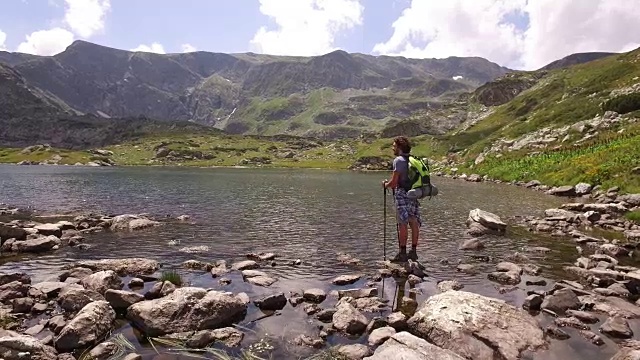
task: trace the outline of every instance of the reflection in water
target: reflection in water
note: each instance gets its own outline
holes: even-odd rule
[[[329,293],[337,289],[366,287],[369,280],[367,276],[349,287],[334,287],[330,280],[335,276],[356,273],[373,276],[379,268],[383,257],[383,200],[379,182],[389,174],[307,170],[156,168],[89,168],[42,166],[0,166],[0,202],[57,212],[148,213],[161,217],[189,214],[196,223],[171,225],[132,233],[100,233],[88,236],[87,243],[92,246],[87,250],[65,247],[50,254],[3,260],[0,271],[20,270],[32,273],[34,282],[55,278],[63,265],[81,259],[117,258],[139,256],[157,259],[166,268],[177,268],[189,284],[226,291],[246,292],[252,300],[278,292],[288,294],[318,287]],[[436,198],[421,201],[424,220],[418,254],[428,276],[424,282],[415,285],[389,278],[377,283],[380,296],[388,301],[389,308],[397,312],[404,297],[420,303],[436,292],[436,281],[455,279],[465,286],[464,290],[500,298],[519,307],[526,296],[525,282],[534,278],[523,276],[520,289],[505,293],[495,284],[487,280],[486,275],[496,265],[472,258],[472,254],[488,256],[498,260],[527,246],[541,245],[553,249],[544,259],[532,256],[532,260],[543,267],[546,275],[562,275],[559,268],[575,260],[574,246],[555,239],[543,240],[527,232],[516,232],[512,227],[504,237],[488,236],[485,250],[469,253],[457,248],[468,237],[464,223],[470,210],[477,208],[492,212],[506,219],[512,216],[541,215],[546,208],[558,206],[563,200],[504,184],[472,183],[436,177],[440,193]],[[318,322],[304,312],[301,306],[286,305],[281,314],[250,323],[262,314],[252,303],[244,325],[249,326],[246,345],[268,334],[277,340],[277,358],[288,359],[314,350],[292,346],[292,337],[302,334],[318,337]],[[247,284],[238,271],[229,273],[230,285],[222,285],[208,273],[184,270],[181,265],[186,260],[214,261],[224,259],[229,263],[246,259],[246,253],[264,251],[277,253],[276,265],[264,264],[260,270],[279,279],[272,287],[263,288]],[[555,359],[559,353],[568,358],[585,355],[583,341],[575,334],[576,341],[553,342],[554,353],[544,353],[535,359]],[[392,198],[387,198],[387,256],[398,251]],[[588,350],[589,359],[608,359],[616,347],[612,345]],[[472,263],[477,266],[478,273],[466,274],[455,271],[458,262]],[[328,339],[329,344],[367,341],[364,335],[354,339],[334,335]],[[346,253],[361,260],[361,265],[345,265],[338,260],[337,253]],[[209,251],[197,253],[180,252],[181,247],[209,246]],[[337,296],[330,296],[320,307],[329,308],[337,303]],[[180,240],[179,246],[168,246],[170,240]],[[126,326],[119,331],[131,335],[131,330]],[[554,285],[552,281],[540,290],[548,290]],[[382,314],[366,314],[369,318]],[[293,265],[298,258],[302,264]]]

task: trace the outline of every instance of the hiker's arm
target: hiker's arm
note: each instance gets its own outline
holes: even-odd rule
[[[397,187],[399,179],[399,174],[397,171],[393,171],[392,178],[390,181],[385,183],[385,187],[389,188],[393,188]]]

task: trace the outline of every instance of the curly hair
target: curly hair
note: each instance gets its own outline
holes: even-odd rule
[[[411,146],[408,138],[404,136],[399,136],[394,139],[394,142],[401,151],[401,152],[406,154],[410,153],[411,149]]]

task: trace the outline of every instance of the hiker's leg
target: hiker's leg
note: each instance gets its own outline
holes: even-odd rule
[[[400,248],[406,248],[407,244],[408,236],[408,227],[406,223],[402,224],[401,222],[399,225],[399,237],[398,239]]]
[[[420,227],[418,221],[416,217],[411,217],[409,221],[410,226],[412,235],[412,246],[413,248],[417,247],[419,239],[419,235]]]
[[[408,236],[408,227],[409,217],[408,200],[406,197],[406,193],[397,190],[395,199],[396,201],[396,212],[398,231],[398,243],[400,250],[397,256],[392,260],[403,262],[407,260],[406,248]]]
[[[415,200],[410,203],[409,210],[409,224],[411,229],[412,237],[412,245],[411,250],[408,255],[408,258],[415,261],[418,259],[417,252],[417,247],[419,240],[420,229],[421,225],[421,221],[419,207],[419,203]]]

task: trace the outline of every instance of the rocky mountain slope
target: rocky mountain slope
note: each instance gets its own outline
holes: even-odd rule
[[[0,61],[12,66],[33,85],[57,97],[79,112],[95,114],[105,118],[142,116],[169,121],[190,120],[240,134],[275,134],[282,133],[333,138],[354,136],[383,127],[428,109],[441,107],[444,101],[503,75],[511,71],[481,58],[411,59],[384,56],[378,57],[336,51],[322,56],[308,57],[288,57],[251,54],[227,54],[203,52],[163,55],[119,50],[77,40],[63,52],[52,57],[40,57],[23,54],[0,52]],[[447,131],[436,121],[431,126],[435,132]]]
[[[23,147],[36,144],[46,143],[52,146],[73,149],[77,149],[114,144],[123,141],[132,139],[152,133],[171,132],[193,132],[215,134],[220,132],[205,126],[186,122],[161,122],[143,117],[130,117],[111,119],[105,119],[90,114],[86,115],[79,114],[58,98],[31,84],[15,70],[8,66],[0,64],[0,146],[9,147]]]

